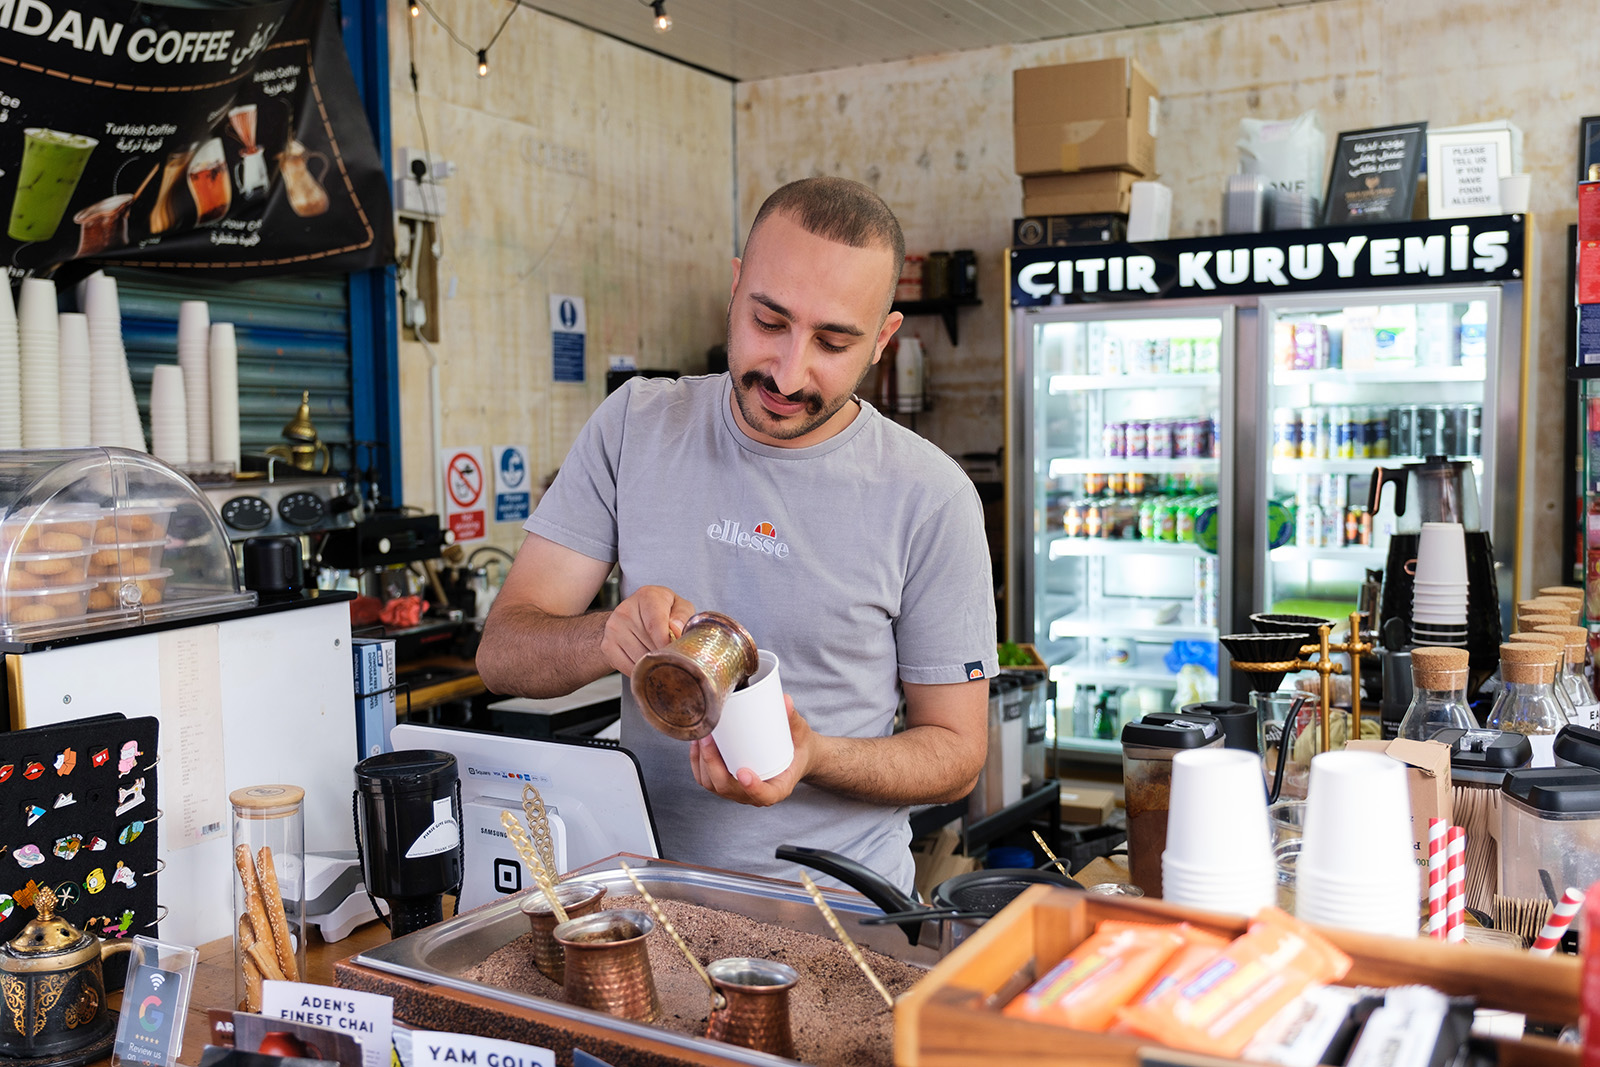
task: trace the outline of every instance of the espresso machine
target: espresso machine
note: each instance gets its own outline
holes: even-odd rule
[[[1382,649],[1397,653],[1411,644],[1414,569],[1423,522],[1458,523],[1464,527],[1468,573],[1468,646],[1470,669],[1467,697],[1474,698],[1480,685],[1496,671],[1502,634],[1501,611],[1490,533],[1481,527],[1476,480],[1470,460],[1451,460],[1441,455],[1429,455],[1421,461],[1373,471],[1368,505],[1370,514],[1377,514],[1384,486],[1392,486],[1396,529],[1390,540],[1382,586],[1378,630]]]

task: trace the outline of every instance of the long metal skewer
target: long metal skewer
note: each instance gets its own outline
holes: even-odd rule
[[[1038,831],[1034,830],[1032,835],[1049,861],[1055,865],[1062,875],[1071,878],[1070,873],[1054,853]]]
[[[806,872],[801,871],[800,878],[802,883],[825,919],[838,937],[851,958],[883,999],[887,1006],[892,1009],[894,1005],[893,998],[866,960],[863,953],[846,931],[831,908],[826,902],[820,890]]]
[[[631,869],[625,861],[618,860],[619,864],[635,889],[644,900],[657,920],[667,932],[705,984],[712,997],[714,1010],[719,1010],[726,1006],[725,998],[718,992],[709,974],[675,928],[657,901]]]

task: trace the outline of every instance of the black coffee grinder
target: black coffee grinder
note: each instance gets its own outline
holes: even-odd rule
[[[374,755],[356,765],[357,842],[368,893],[387,902],[390,909],[389,927],[395,938],[442,920],[444,894],[458,892],[462,881],[461,809],[456,758],[448,752],[432,750],[408,750]]]
[[[1500,601],[1490,534],[1481,528],[1476,481],[1470,461],[1453,461],[1440,454],[1396,468],[1378,468],[1373,472],[1368,507],[1371,515],[1377,515],[1383,485],[1392,485],[1397,528],[1391,536],[1383,582],[1378,630],[1382,647],[1391,652],[1407,648],[1412,642],[1413,575],[1423,522],[1460,523],[1464,529],[1468,576],[1468,643],[1469,661],[1468,700],[1475,699],[1479,688],[1497,669],[1502,632]]]

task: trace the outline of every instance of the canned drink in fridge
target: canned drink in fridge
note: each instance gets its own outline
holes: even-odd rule
[[[1196,458],[1204,455],[1204,436],[1201,421],[1195,418],[1181,418],[1173,423],[1174,436],[1173,445],[1173,455],[1182,458]]]
[[[1199,373],[1216,373],[1220,367],[1220,347],[1217,339],[1197,339],[1194,344],[1194,372]]]
[[[1296,544],[1300,547],[1320,547],[1323,530],[1321,508],[1314,504],[1307,504],[1296,507]]]
[[[1194,348],[1193,341],[1188,339],[1176,339],[1170,342],[1170,354],[1169,373],[1176,374],[1187,374],[1194,371]]]
[[[1168,420],[1153,420],[1148,423],[1147,444],[1147,455],[1151,458],[1169,458],[1173,455],[1174,433],[1173,423]]]
[[[1125,373],[1125,351],[1122,342],[1117,338],[1108,336],[1104,340],[1101,349],[1101,364],[1100,373],[1107,375],[1120,375]]]
[[[1295,502],[1297,507],[1320,504],[1320,481],[1319,476],[1311,474],[1297,474],[1296,479],[1296,485]]]
[[[1147,485],[1146,475],[1142,472],[1135,471],[1127,473],[1126,480],[1127,492],[1134,496],[1141,496],[1145,493]]]
[[[1319,453],[1325,456],[1325,446],[1321,441],[1321,432],[1322,424],[1320,410],[1314,407],[1307,407],[1299,410],[1300,432],[1300,458],[1305,459],[1319,458]]]
[[[1330,474],[1321,476],[1317,503],[1326,511],[1335,511],[1342,515],[1348,506],[1348,477],[1344,475]]]
[[[1106,490],[1106,475],[1101,473],[1086,473],[1084,477],[1084,492],[1091,497],[1098,497],[1104,494]]]
[[[1119,497],[1126,494],[1126,473],[1112,472],[1107,475],[1107,492],[1114,497]]]
[[[1158,539],[1158,528],[1156,524],[1155,513],[1156,502],[1154,498],[1145,498],[1140,503],[1138,515],[1138,531],[1139,539],[1149,541]]]
[[[1372,458],[1388,458],[1392,453],[1394,428],[1393,423],[1394,416],[1393,409],[1385,408],[1374,409],[1369,425],[1372,437],[1370,454]]]
[[[1466,404],[1461,406],[1459,445],[1463,456],[1476,457],[1481,456],[1481,447],[1482,429],[1481,425],[1482,407],[1478,404]]]
[[[1362,546],[1372,546],[1373,516],[1367,508],[1358,508],[1359,527],[1358,544]]]
[[[1340,406],[1333,411],[1334,429],[1338,459],[1353,459],[1358,457],[1358,443],[1360,432],[1352,407]]]
[[[1203,448],[1203,456],[1210,458],[1219,458],[1221,445],[1220,418],[1217,414],[1201,419],[1201,428],[1205,441]]]
[[[1103,456],[1115,458],[1119,458],[1125,455],[1125,448],[1126,426],[1121,422],[1108,422],[1103,424],[1101,434],[1101,451]]]
[[[1364,509],[1360,507],[1348,507],[1345,514],[1345,533],[1344,540],[1347,545],[1361,545],[1361,519]]]
[[[1171,360],[1171,342],[1165,338],[1149,341],[1148,364],[1150,374],[1163,375],[1170,372]]]
[[[1323,527],[1320,542],[1322,547],[1342,547],[1345,542],[1345,512],[1343,508],[1324,508],[1322,512]]]
[[[1211,555],[1202,555],[1195,559],[1194,572],[1194,606],[1196,625],[1202,627],[1212,627],[1217,625],[1218,613],[1218,558]]]
[[[1124,424],[1126,428],[1125,439],[1125,457],[1130,458],[1143,458],[1148,457],[1149,423],[1145,421],[1133,420]]]
[[[1298,413],[1293,408],[1276,408],[1273,414],[1273,457],[1280,459],[1298,459],[1301,453],[1301,424]]]
[[[1084,536],[1091,538],[1099,538],[1103,536],[1103,514],[1101,504],[1090,500],[1084,510]]]

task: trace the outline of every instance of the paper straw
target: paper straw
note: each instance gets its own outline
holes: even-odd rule
[[[65,447],[84,447],[92,444],[91,419],[91,361],[87,317],[82,313],[59,314],[59,342],[58,353],[61,444]]]
[[[210,330],[211,460],[238,466],[240,459],[240,427],[236,336],[233,323],[213,323]]]
[[[211,454],[211,391],[209,381],[209,350],[210,328],[208,304],[203,301],[185,301],[180,303],[177,338],[178,365],[184,370],[189,461],[199,463],[208,462]]]
[[[1531,948],[1532,954],[1539,956],[1549,956],[1555,951],[1567,929],[1582,906],[1583,900],[1583,893],[1577,888],[1569,887],[1565,891],[1561,900],[1554,908]]]
[[[1444,940],[1446,932],[1446,868],[1445,845],[1447,827],[1444,819],[1430,818],[1428,824],[1428,936],[1437,940]]]
[[[1446,940],[1450,942],[1465,942],[1465,829],[1459,826],[1450,826],[1447,836],[1447,903]]]
[[[184,464],[189,462],[186,410],[183,371],[180,367],[170,364],[158,364],[154,369],[150,398],[151,437],[152,453],[158,458],[170,464]]]

